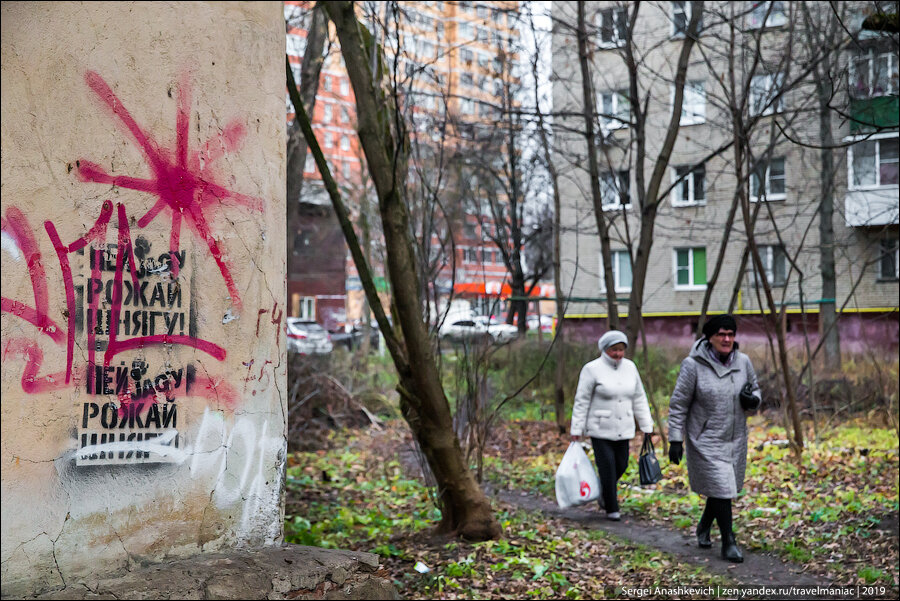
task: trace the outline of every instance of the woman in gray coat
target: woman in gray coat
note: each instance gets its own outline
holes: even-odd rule
[[[741,563],[743,558],[732,531],[732,501],[743,486],[746,464],[748,434],[745,415],[758,407],[761,399],[755,372],[748,357],[739,351],[735,339],[736,323],[732,315],[719,315],[710,319],[703,327],[704,337],[694,344],[688,357],[684,360],[670,401],[669,420],[670,461],[678,465],[686,448],[688,474],[691,490],[708,498],[706,506],[696,531],[699,547],[711,548],[710,529],[714,519],[718,524],[722,539],[722,558]]]

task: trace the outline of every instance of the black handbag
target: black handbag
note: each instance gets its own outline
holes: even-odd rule
[[[639,476],[641,485],[650,485],[659,482],[662,478],[662,474],[655,451],[650,434],[645,434],[639,458]]]

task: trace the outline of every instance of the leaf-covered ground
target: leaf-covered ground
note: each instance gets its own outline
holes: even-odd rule
[[[402,422],[391,422],[387,431],[333,432],[325,450],[291,454],[287,481],[286,538],[294,543],[375,551],[406,598],[595,598],[614,595],[624,586],[656,586],[725,584],[720,578],[651,548],[638,546],[603,533],[495,502],[505,533],[503,540],[477,544],[430,538],[429,530],[440,519],[427,490],[413,475],[415,459],[408,453],[409,434]],[[772,552],[838,584],[898,584],[898,441],[896,432],[851,423],[824,434],[821,442],[808,445],[800,465],[795,464],[780,429],[764,427],[761,417],[752,422],[747,479],[743,493],[735,503],[738,541],[752,552]],[[486,453],[485,476],[492,484],[554,498],[554,471],[569,441],[548,422],[513,422],[498,427]],[[702,498],[688,491],[685,466],[671,466],[661,457],[665,479],[650,490],[636,487],[636,446],[619,491],[623,511],[656,525],[693,530],[702,509]]]
[[[897,431],[852,422],[820,434],[820,441],[809,443],[798,466],[785,442],[784,429],[764,425],[762,416],[751,419],[748,468],[743,492],[735,502],[735,527],[739,544],[754,552],[770,552],[806,567],[809,573],[821,574],[837,584],[898,584],[898,476],[900,472]],[[500,453],[490,460],[487,477],[508,488],[536,491],[549,498],[554,498],[553,473],[566,447],[548,423],[511,423],[506,438],[530,443],[514,445],[500,441]],[[685,464],[670,466],[667,458],[660,457],[664,479],[653,488],[639,488],[635,459],[639,445],[634,442],[629,467],[618,488],[623,511],[652,523],[693,531],[703,509],[704,499],[689,491]],[[515,448],[534,451],[513,453]]]
[[[722,586],[729,582],[656,550],[620,540],[602,532],[574,527],[566,522],[523,511],[502,503],[494,502],[505,533],[501,540],[474,544],[434,537],[429,532],[440,517],[429,497],[428,488],[407,475],[409,466],[400,465],[399,447],[389,443],[404,438],[403,428],[395,424],[390,434],[365,432],[332,434],[329,450],[291,454],[287,477],[286,539],[292,543],[370,551],[380,554],[387,573],[405,598],[484,599],[511,599],[602,598],[620,594],[622,587],[649,586]]]

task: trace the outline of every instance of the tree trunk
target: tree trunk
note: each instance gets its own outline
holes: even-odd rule
[[[619,329],[618,307],[616,303],[610,244],[606,220],[602,206],[599,165],[597,157],[595,123],[596,114],[589,59],[587,27],[585,17],[585,2],[581,0],[577,4],[578,15],[577,20],[577,37],[582,80],[583,110],[587,154],[591,193],[603,260],[604,272],[601,277],[606,284],[606,295],[608,316],[607,321],[608,329]]]
[[[427,460],[438,486],[442,513],[439,530],[473,540],[485,540],[498,537],[501,531],[488,500],[466,465],[459,442],[453,430],[452,417],[435,362],[434,349],[423,318],[413,241],[410,235],[408,210],[404,199],[407,168],[406,159],[409,145],[405,128],[387,89],[389,85],[382,55],[367,28],[356,19],[353,2],[329,2],[324,6],[336,29],[348,75],[356,97],[359,137],[377,193],[384,232],[387,266],[392,289],[395,318],[403,338],[403,350],[393,358],[400,380],[401,411]],[[370,69],[369,60],[374,52],[378,58],[375,73]]]
[[[312,10],[311,23],[307,36],[307,43],[302,61],[300,82],[293,81],[293,74],[288,63],[288,86],[296,87],[299,82],[299,96],[308,115],[313,113],[318,86],[319,76],[324,59],[323,55],[324,43],[327,36],[327,17],[317,4]],[[294,244],[301,226],[299,207],[302,189],[307,151],[307,145],[297,119],[295,117],[287,142],[287,165],[286,169],[287,191],[287,212],[288,260],[293,256]]]

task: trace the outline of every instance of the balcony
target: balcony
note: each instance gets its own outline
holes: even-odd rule
[[[875,189],[859,190],[851,190],[847,192],[845,199],[845,214],[847,227],[860,227],[892,225],[898,225],[898,186],[894,185]]]

